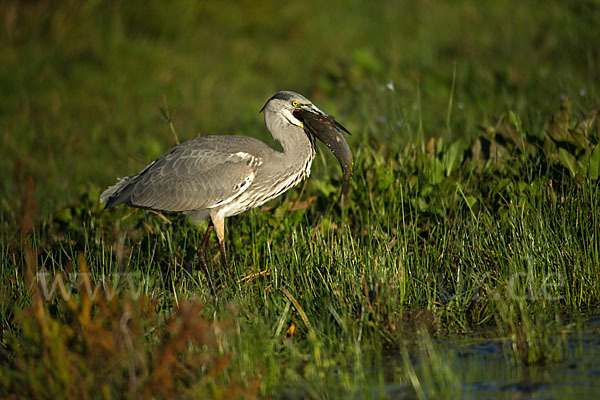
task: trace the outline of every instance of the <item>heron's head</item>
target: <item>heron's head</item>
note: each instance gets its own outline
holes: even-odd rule
[[[306,107],[314,107],[311,102],[302,95],[289,91],[280,91],[271,97],[260,111],[265,113],[265,120],[268,124],[274,119],[282,119],[283,121],[303,128],[303,123],[293,116],[293,111],[298,108],[303,106]]]
[[[343,133],[351,133],[332,117],[322,111],[302,95],[289,91],[280,91],[270,98],[260,111],[265,113],[265,121],[272,133],[271,124],[275,122],[280,126],[289,124],[303,128],[305,132],[317,138],[325,144],[333,153],[342,167],[343,175],[343,184],[342,191],[346,194],[349,189],[349,181],[352,174],[352,154]]]

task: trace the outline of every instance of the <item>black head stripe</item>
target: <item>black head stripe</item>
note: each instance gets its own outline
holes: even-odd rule
[[[296,94],[292,92],[286,91],[280,91],[271,97],[265,104],[261,109],[260,112],[264,112],[264,109],[269,102],[273,100],[280,100],[287,101],[292,99]]]
[[[272,96],[272,98],[268,101],[272,100],[277,99],[286,101],[292,99],[293,96],[294,98],[295,93],[287,91],[281,91]]]

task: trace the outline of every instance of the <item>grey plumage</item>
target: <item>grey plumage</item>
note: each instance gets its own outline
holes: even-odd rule
[[[145,168],[137,175],[123,179],[102,194],[101,201],[109,208],[122,204],[137,207],[169,211],[189,211],[212,208],[225,204],[249,188],[264,157],[271,149],[263,143],[253,138],[237,136],[207,136],[188,141],[174,148]]]
[[[307,99],[296,93],[286,91],[276,93],[263,107],[265,124],[273,136],[282,146],[283,152],[277,151],[257,139],[243,136],[209,136],[197,138],[178,145],[150,164],[136,175],[123,178],[103,192],[99,200],[109,208],[124,204],[135,207],[159,210],[184,212],[196,221],[209,217],[216,230],[221,248],[222,263],[227,264],[224,242],[224,218],[258,206],[281,194],[310,175],[310,168],[315,155],[315,137],[327,137],[328,146],[345,146],[346,150],[343,154],[351,154],[344,139],[329,143],[332,136],[341,135],[341,130],[348,131],[317,108]],[[305,129],[305,124],[293,115],[293,111],[303,109],[306,119],[313,115],[331,122],[331,131],[326,135]],[[203,251],[201,247],[201,259],[206,269]]]

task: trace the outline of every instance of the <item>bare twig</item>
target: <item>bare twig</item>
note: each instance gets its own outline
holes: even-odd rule
[[[170,130],[177,146],[178,145],[180,144],[175,128],[173,122],[173,116],[169,111],[168,106],[166,100],[166,96],[167,95],[163,94],[162,99],[162,105],[159,109],[161,116],[168,122]]]

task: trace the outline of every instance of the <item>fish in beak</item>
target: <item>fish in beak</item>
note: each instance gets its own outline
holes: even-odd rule
[[[331,116],[326,114],[313,105],[299,105],[292,113],[294,117],[303,123],[304,130],[317,138],[325,144],[332,152],[340,164],[343,173],[342,192],[345,198],[348,195],[350,187],[350,180],[352,176],[352,166],[353,162],[352,155],[348,144],[342,132],[352,134]]]

